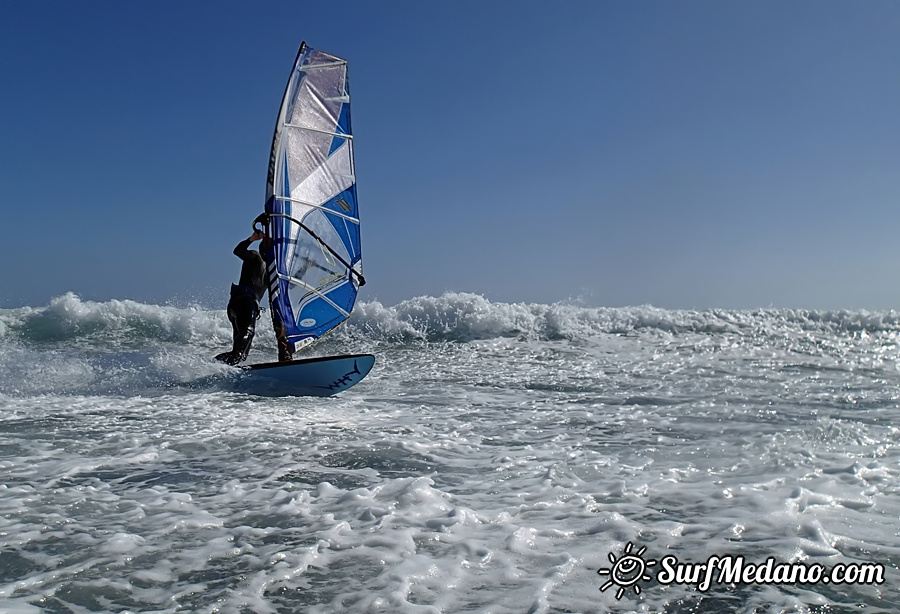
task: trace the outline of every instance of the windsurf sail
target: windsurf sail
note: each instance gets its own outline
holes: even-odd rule
[[[311,48],[302,43],[283,97],[274,134],[267,179],[266,211],[268,236],[272,239],[272,248],[265,254],[268,269],[269,295],[273,318],[283,323],[287,339],[298,348],[308,345],[349,318],[359,287],[363,284],[359,218],[350,113],[350,97],[346,60]]]

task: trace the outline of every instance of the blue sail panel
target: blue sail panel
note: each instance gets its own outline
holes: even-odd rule
[[[346,316],[334,306],[352,304],[356,300],[357,289],[354,285],[345,283],[322,296],[311,295],[309,301],[302,305],[296,321],[298,334],[301,338],[312,337],[318,338],[326,333],[345,320]]]
[[[313,341],[342,323],[352,311],[362,280],[362,260],[350,114],[350,101],[346,61],[303,45],[296,59],[280,110],[270,159],[266,210],[269,215],[269,233],[273,243],[269,259],[270,300],[274,318],[283,322],[289,341],[307,343]]]
[[[336,130],[339,135],[347,135],[351,134],[350,129],[350,118],[349,111],[350,107],[349,102],[342,105]],[[329,156],[342,145],[346,139],[341,136],[335,136],[333,138],[329,152]]]
[[[350,256],[349,262],[351,266],[357,263],[361,257],[360,250],[359,224],[351,222],[348,218],[359,219],[356,210],[356,191],[354,185],[323,205],[323,208],[333,213],[326,212],[326,216]]]

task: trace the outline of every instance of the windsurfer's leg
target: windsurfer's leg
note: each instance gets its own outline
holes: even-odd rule
[[[293,352],[293,348],[292,344],[285,339],[278,339],[278,358],[280,362],[288,361],[292,361]]]
[[[275,309],[272,309],[272,316],[273,326],[277,342],[278,352],[278,358],[279,362],[292,360],[293,351],[294,349],[293,344],[288,341],[286,335],[286,329],[283,323],[278,316]]]
[[[237,318],[238,308],[235,299],[231,299],[228,304],[227,309],[227,316],[233,328],[233,345],[232,350],[221,353],[214,358],[229,365],[234,365],[238,363],[236,350],[238,347],[241,334]]]
[[[245,360],[250,350],[255,332],[255,325],[259,312],[259,308],[255,300],[245,298],[236,302],[234,310],[234,334],[233,349],[232,351],[234,362],[230,364],[237,364]]]

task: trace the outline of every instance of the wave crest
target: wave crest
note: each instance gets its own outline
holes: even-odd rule
[[[404,301],[392,307],[385,307],[378,300],[356,307],[350,326],[367,336],[382,340],[466,341],[506,337],[543,340],[582,339],[604,334],[629,334],[652,331],[674,334],[692,333],[703,334],[768,335],[786,331],[859,332],[900,331],[900,314],[894,312],[783,310],[670,310],[647,306],[614,308],[581,306],[568,303],[538,304],[492,302],[480,295],[464,293],[446,293],[438,297],[423,296]]]
[[[0,320],[0,334],[14,335],[27,342],[60,342],[78,340],[91,340],[116,345],[139,346],[149,341],[189,342],[230,332],[228,321],[220,322],[218,317],[210,317],[214,313],[197,308],[180,308],[147,304],[129,300],[111,300],[103,302],[86,301],[71,292],[52,299],[47,307],[10,310]]]
[[[567,303],[537,304],[495,302],[474,293],[446,293],[440,296],[419,296],[388,307],[376,300],[357,304],[350,320],[335,338],[361,338],[377,342],[441,341],[462,342],[498,338],[514,338],[544,340],[578,340],[604,334],[633,334],[653,331],[670,334],[732,334],[742,336],[772,336],[788,332],[861,333],[900,331],[900,315],[896,312],[785,310],[670,310],[647,306],[615,308],[581,306]],[[52,299],[47,307],[0,310],[0,338],[40,344],[57,342],[97,344],[113,348],[136,348],[155,343],[218,346],[230,343],[231,329],[223,309],[184,308],[146,304],[130,300],[86,301],[71,293]],[[260,337],[272,336],[265,314],[257,328]]]

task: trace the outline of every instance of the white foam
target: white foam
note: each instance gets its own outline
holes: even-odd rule
[[[333,399],[262,399],[208,387],[181,386],[224,369],[207,360],[214,343],[192,345],[211,330],[225,344],[230,334],[223,312],[63,300],[50,319],[71,327],[39,340],[37,309],[0,313],[8,332],[0,339],[0,470],[0,568],[17,570],[0,587],[4,608],[145,611],[345,611],[440,612],[668,611],[691,606],[698,593],[691,587],[644,585],[642,594],[601,592],[598,571],[632,544],[656,560],[668,553],[696,563],[712,555],[736,554],[753,561],[884,562],[889,582],[883,587],[740,587],[739,599],[746,610],[802,611],[820,603],[837,610],[846,602],[881,608],[899,578],[898,492],[897,323],[894,314],[780,311],[723,312],[494,303],[469,294],[415,298],[396,306],[362,304],[357,321],[327,341],[329,349],[351,351],[366,343],[378,350],[377,368],[360,385]],[[733,610],[736,588],[717,587],[703,597],[710,610]],[[127,352],[125,337],[140,330],[147,347],[136,357]],[[107,349],[99,339],[124,344]]]

